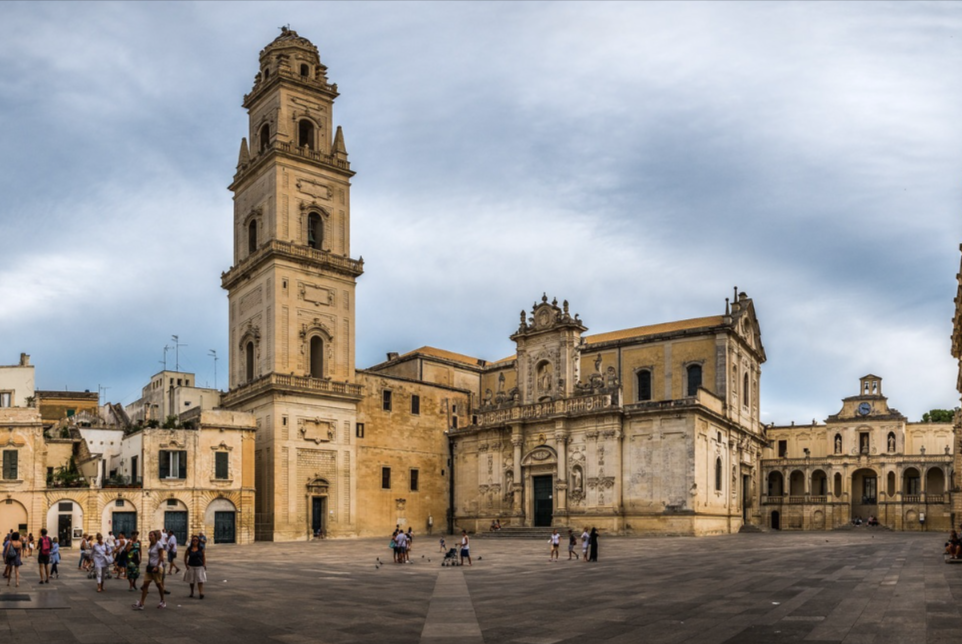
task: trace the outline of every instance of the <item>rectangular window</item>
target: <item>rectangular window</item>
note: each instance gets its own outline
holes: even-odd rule
[[[637,401],[649,401],[652,397],[652,375],[651,371],[647,369],[643,369],[637,373]]]
[[[226,452],[215,452],[215,479],[225,480],[229,478],[229,454]]]
[[[382,409],[389,412],[392,411],[392,392],[389,390],[384,390],[382,393]]]
[[[778,455],[781,459],[787,457],[787,440],[778,440]]]
[[[391,489],[391,467],[382,467],[382,489]]]
[[[420,399],[419,395],[411,395],[411,414],[416,415],[420,415]]]
[[[458,412],[458,408],[456,403],[452,405],[452,414],[457,414]]]
[[[416,469],[410,469],[410,491],[418,491],[419,487],[419,471]]]
[[[58,512],[73,512],[73,502],[59,502],[58,505]]]
[[[457,415],[452,417],[451,427],[455,429],[459,428],[458,427],[458,419]]]
[[[11,407],[12,403],[12,392],[0,392],[0,407]]]
[[[159,479],[186,479],[187,451],[181,451],[161,450],[159,454]]]
[[[364,438],[365,432],[365,427],[364,423],[356,423],[356,438]]]
[[[18,480],[18,450],[4,450],[3,452],[2,471],[3,479],[8,480]]]

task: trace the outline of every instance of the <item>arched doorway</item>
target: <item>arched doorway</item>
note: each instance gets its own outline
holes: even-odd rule
[[[873,469],[864,468],[855,471],[852,476],[852,518],[858,517],[864,520],[869,516],[878,516],[877,500],[878,496],[878,475]]]
[[[770,527],[774,530],[780,530],[780,512],[776,510],[777,511],[772,511],[771,516],[771,525]]]
[[[541,445],[530,452],[522,459],[522,463],[525,486],[525,508],[526,524],[533,526],[548,526],[552,525],[555,506],[554,483],[557,475],[557,454],[553,449],[545,445]],[[597,498],[589,500],[589,505],[597,505],[601,502]]]
[[[781,473],[777,471],[769,472],[768,479],[768,496],[783,496],[784,492],[783,477]]]
[[[26,509],[22,504],[13,499],[6,499],[0,502],[0,528],[5,535],[10,529],[26,534],[28,525],[28,517]]]
[[[944,495],[945,490],[945,477],[942,469],[938,467],[932,467],[926,472],[925,479],[925,493],[927,497]]]
[[[204,519],[205,526],[213,526],[212,536],[214,544],[229,543],[236,543],[236,508],[232,502],[225,498],[217,498],[210,502],[205,512]]]
[[[318,478],[310,482],[307,487],[307,501],[309,538],[321,538],[325,536],[328,529],[327,515],[328,511],[329,483],[326,479]]]
[[[82,531],[83,525],[83,510],[80,504],[68,499],[62,499],[52,504],[47,513],[45,526],[49,535],[58,537],[60,547],[67,548],[72,547],[73,531],[76,527]]]
[[[796,470],[791,473],[789,483],[790,481],[790,496],[803,496],[805,493],[805,478],[803,472],[799,470]]]

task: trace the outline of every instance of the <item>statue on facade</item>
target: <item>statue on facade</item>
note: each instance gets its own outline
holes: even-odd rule
[[[841,438],[840,436],[836,436],[835,441],[835,449],[834,453],[837,454],[841,454],[842,452],[842,443]]]

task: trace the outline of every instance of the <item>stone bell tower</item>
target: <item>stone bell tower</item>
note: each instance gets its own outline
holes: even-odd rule
[[[315,45],[292,30],[283,27],[280,35],[260,52],[260,63],[253,87],[242,103],[249,116],[249,135],[242,140],[237,168],[230,190],[234,193],[234,264],[222,277],[222,287],[228,291],[230,335],[230,389],[222,402],[225,407],[254,413],[257,422],[255,457],[256,479],[256,538],[270,540],[304,539],[320,531],[333,535],[355,532],[355,467],[354,423],[362,389],[355,382],[355,286],[364,262],[350,258],[350,166],[340,127],[333,129],[332,110],[338,87],[330,82]]]

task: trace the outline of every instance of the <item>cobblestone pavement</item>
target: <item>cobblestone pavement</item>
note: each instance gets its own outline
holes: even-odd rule
[[[134,596],[124,580],[109,582],[103,594],[75,568],[76,555],[68,552],[61,579],[40,587],[34,560],[27,561],[19,590],[0,585],[0,642],[165,643],[315,642],[328,643],[370,642],[489,643],[694,642],[698,644],[811,641],[858,643],[959,642],[962,638],[962,565],[946,565],[941,555],[943,535],[882,532],[866,528],[849,532],[749,534],[702,538],[602,538],[599,563],[568,562],[563,548],[559,563],[548,562],[548,545],[539,541],[473,538],[473,567],[442,567],[436,539],[425,535],[416,541],[411,565],[391,564],[387,538],[241,546],[211,546],[206,599],[187,599],[188,589],[182,579],[168,579],[168,609],[158,611],[155,591],[144,612],[130,609]],[[32,601],[9,601],[14,590]],[[39,608],[45,604],[67,608]]]

